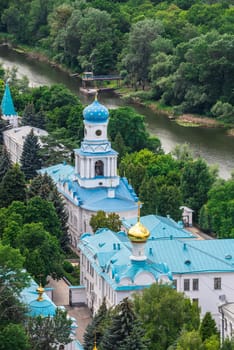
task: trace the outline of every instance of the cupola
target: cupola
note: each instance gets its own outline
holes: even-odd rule
[[[109,116],[109,112],[107,108],[98,101],[97,96],[96,96],[94,101],[83,110],[83,116],[85,121],[92,123],[102,123],[107,122]]]

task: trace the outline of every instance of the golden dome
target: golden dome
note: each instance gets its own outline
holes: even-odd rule
[[[40,283],[40,286],[37,288],[38,296],[37,300],[40,301],[44,300],[43,299],[42,294],[43,296],[44,290],[44,289]]]
[[[129,229],[128,234],[129,239],[133,242],[138,243],[142,243],[146,241],[150,235],[150,233],[147,228],[144,225],[143,226],[139,220],[134,226]]]

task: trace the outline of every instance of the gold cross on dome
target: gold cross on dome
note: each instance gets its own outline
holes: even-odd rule
[[[139,223],[140,219],[140,209],[142,204],[145,204],[143,202],[139,201],[137,202],[138,206],[138,215],[137,220]]]

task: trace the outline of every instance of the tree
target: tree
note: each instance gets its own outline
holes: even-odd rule
[[[21,170],[24,172],[26,180],[30,180],[31,179],[37,175],[37,169],[38,171],[41,167],[41,161],[39,157],[39,153],[40,147],[37,136],[35,136],[32,129],[30,133],[28,134],[26,138],[23,146],[23,150],[20,161],[21,161]]]
[[[3,350],[10,350],[14,349],[21,350],[26,350],[30,348],[30,347],[27,335],[25,330],[22,325],[10,323],[7,325],[2,329],[0,329],[0,349]]]
[[[60,240],[61,246],[65,251],[69,242],[68,229],[68,213],[66,209],[65,204],[63,199],[59,193],[51,177],[46,173],[44,175],[40,174],[33,179],[30,184],[28,190],[28,197],[30,198],[35,196],[39,196],[43,199],[52,202],[54,206],[61,225],[62,235],[60,235]]]
[[[184,331],[178,339],[176,347],[176,350],[203,350],[203,346],[201,337],[200,336],[198,331],[192,331],[188,332]]]
[[[25,224],[26,223],[42,223],[45,230],[49,232],[52,235],[60,239],[62,233],[61,228],[60,220],[59,219],[54,206],[51,202],[41,198],[42,197],[36,196],[32,198],[27,202],[27,204],[24,219]]]
[[[92,227],[93,231],[94,232],[95,232],[99,229],[104,227],[116,232],[120,231],[121,225],[121,221],[119,215],[115,213],[106,214],[104,211],[100,210],[98,210],[96,215],[92,215],[90,221],[90,226]]]
[[[6,207],[11,204],[14,200],[25,201],[26,199],[26,187],[25,178],[23,173],[20,169],[18,164],[16,164],[11,168],[9,169],[3,178],[1,183],[0,186],[0,206],[2,207]]]
[[[37,280],[39,275],[42,275],[42,283],[46,284],[46,279],[48,275],[58,279],[63,276],[63,269],[62,267],[63,259],[57,239],[51,235],[46,231],[41,223],[32,223],[28,224],[25,224],[17,238],[18,246],[20,250],[25,257],[25,261],[24,266],[31,275]]]
[[[111,349],[116,350],[120,348],[126,338],[132,333],[134,325],[134,321],[136,320],[136,316],[133,310],[133,306],[131,301],[126,298],[116,307],[116,313],[112,316],[111,321],[109,325],[106,330],[101,342],[101,347],[103,350],[107,350]]]
[[[184,204],[192,208],[195,212],[194,216],[196,221],[198,218],[199,210],[201,209],[202,205],[206,203],[208,195],[208,192],[210,189],[214,180],[210,174],[208,166],[202,158],[198,158],[197,160],[190,162],[186,162],[182,173],[181,180],[181,187],[183,199]]]
[[[152,43],[163,31],[163,26],[161,22],[153,19],[144,19],[146,20],[139,21],[133,25],[129,34],[129,39],[127,49],[125,52],[124,57],[122,62],[123,66],[127,69],[129,75],[134,85],[137,89],[137,84],[141,85],[143,90],[146,84],[149,80],[149,73],[151,56],[153,52],[153,47]]]
[[[34,317],[29,319],[26,326],[31,345],[33,350],[48,350],[57,349],[61,345],[65,345],[71,342],[70,334],[71,332],[71,326],[72,322],[71,319],[67,318],[67,313],[57,308],[56,313],[54,317],[44,317],[40,316]]]
[[[22,125],[33,126],[38,126],[36,125],[35,125],[36,113],[35,108],[33,103],[28,103],[30,104],[27,104],[23,112],[22,117],[21,123]]]
[[[7,147],[3,146],[1,151],[0,162],[0,182],[1,182],[3,178],[7,171],[11,168],[12,164],[9,153],[6,148]]]
[[[24,318],[25,312],[26,310],[24,305],[20,303],[19,298],[19,294],[22,289],[27,286],[28,280],[28,274],[23,270],[24,258],[20,253],[18,249],[15,249],[7,245],[2,245],[0,241],[0,327],[6,325],[10,322],[15,323],[21,322]]]
[[[201,338],[203,342],[207,339],[211,337],[213,335],[217,335],[218,333],[217,327],[215,321],[212,317],[211,313],[210,312],[206,312],[205,316],[203,318],[201,323],[199,333],[200,331]]]
[[[176,341],[182,329],[190,330],[194,329],[198,329],[199,323],[199,310],[197,306],[192,304],[189,299],[185,298],[183,294],[176,291],[170,286],[161,284],[152,284],[150,287],[144,290],[141,295],[135,295],[134,302],[136,313],[143,325],[145,332],[144,338],[148,339],[150,344],[148,348],[150,350],[162,350],[166,349]]]
[[[95,341],[95,339],[98,347],[100,343],[103,336],[108,323],[110,319],[110,314],[107,309],[106,304],[106,302],[105,297],[99,309],[95,315],[92,321],[87,327],[84,334],[84,349],[87,350],[91,350],[93,349],[93,345]]]
[[[205,206],[201,209],[200,214],[200,221],[203,225],[202,227],[206,228],[205,224],[208,223],[210,231],[214,232],[219,238],[227,238],[234,237],[234,204],[233,200],[234,196],[234,180],[232,178],[226,181],[217,181],[212,188],[208,193],[208,200]]]
[[[157,214],[158,214],[158,206],[157,206],[159,201],[158,196],[159,198],[159,190],[154,177],[145,177],[141,184],[139,192],[139,196],[141,201],[143,202],[143,206],[141,212],[142,215]]]
[[[144,338],[144,330],[140,322],[138,321],[134,321],[132,332],[125,338],[120,346],[119,350],[136,350],[134,349],[141,350],[147,350],[148,348],[148,343]]]
[[[205,340],[203,344],[204,345],[204,349],[207,350],[220,350],[220,338],[218,333],[217,335],[213,335]]]

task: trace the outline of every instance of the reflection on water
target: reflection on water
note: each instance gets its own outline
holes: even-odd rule
[[[180,144],[188,142],[193,151],[195,156],[199,155],[205,158],[209,164],[219,164],[220,176],[227,179],[234,168],[234,137],[228,137],[223,129],[216,129],[185,127],[179,126],[174,122],[163,116],[159,115],[144,107],[134,106],[135,109],[146,117],[147,126],[150,133],[159,137],[162,143],[163,148],[165,152],[169,152],[174,148],[176,144]],[[80,93],[79,89],[80,83],[78,79],[70,77],[67,73],[61,71],[44,62],[34,61],[5,47],[0,47],[0,62],[6,68],[11,68],[15,65],[18,69],[18,76],[21,77],[25,75],[28,77],[31,86],[50,85],[54,83],[64,83],[68,88],[79,96],[83,104],[88,104],[93,100],[93,96],[85,96]],[[126,104],[116,96],[109,93],[102,94],[100,96],[100,101],[109,108],[115,108]]]

